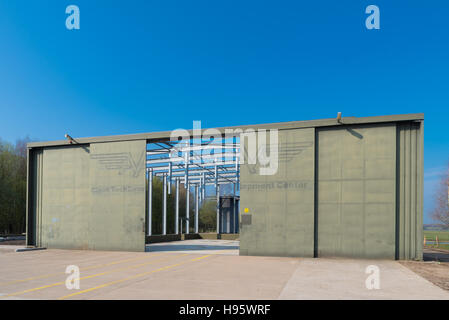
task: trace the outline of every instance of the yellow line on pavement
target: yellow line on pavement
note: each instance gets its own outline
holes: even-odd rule
[[[147,265],[153,264],[156,262],[162,261],[167,259],[167,257],[159,259],[153,260],[152,260],[148,262],[140,264],[129,266],[124,267],[111,270],[83,277],[77,279],[75,280],[80,280],[92,278],[112,273],[130,269],[137,268]],[[1,296],[0,295],[0,299],[3,298],[9,297],[36,291],[61,285],[65,284],[65,281],[61,281],[55,283],[25,290]],[[176,255],[176,257],[183,256],[187,255],[188,254],[184,254],[180,255]]]
[[[0,283],[0,286],[4,286],[12,284],[24,282],[34,280],[47,278],[58,275],[65,274],[65,272],[56,272],[58,273],[43,274],[45,275],[30,277],[23,279],[14,280],[2,283]],[[114,261],[109,263],[101,264],[96,265],[87,267],[80,268],[80,271],[90,270],[113,265],[132,261],[142,260],[146,258],[148,258],[148,256],[144,257],[142,257],[129,259]],[[154,256],[161,255],[159,254],[155,255],[152,256]]]
[[[154,270],[142,273],[136,275],[121,279],[113,281],[94,287],[73,293],[62,297],[58,298],[58,300],[62,300],[78,295],[96,290],[115,284],[130,280],[137,278],[154,273],[165,270],[169,269],[185,264],[185,263],[197,261],[208,257],[212,255],[206,255],[201,257],[200,257],[190,260],[167,266]]]

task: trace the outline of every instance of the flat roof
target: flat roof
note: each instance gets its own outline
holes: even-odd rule
[[[416,113],[414,114],[391,115],[383,116],[361,117],[342,117],[340,124],[336,118],[302,121],[296,121],[251,125],[235,126],[215,128],[224,134],[225,130],[248,129],[276,129],[283,130],[303,128],[323,127],[345,125],[382,123],[408,121],[420,121],[424,120],[424,113]],[[73,138],[77,144],[84,144],[108,142],[127,141],[139,140],[158,141],[169,140],[172,131],[155,132],[134,134],[106,136],[83,138]],[[59,146],[73,145],[66,139],[63,140],[39,142],[31,142],[27,144],[28,148]],[[193,129],[188,130],[193,138]],[[202,128],[203,131],[209,128]]]

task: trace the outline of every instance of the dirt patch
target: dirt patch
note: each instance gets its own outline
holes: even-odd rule
[[[445,262],[429,261],[431,262],[417,261],[400,261],[400,263],[408,268],[417,274],[431,282],[441,288],[449,291],[449,263]]]

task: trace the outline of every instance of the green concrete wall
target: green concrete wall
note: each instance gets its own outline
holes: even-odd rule
[[[292,256],[303,257],[336,257],[402,259],[422,259],[422,246],[423,142],[423,121],[363,125],[338,125],[332,127],[284,130],[279,130],[279,169],[277,174],[272,176],[258,175],[258,165],[245,164],[241,166],[240,255]],[[286,149],[290,148],[288,160],[283,154]]]
[[[318,222],[317,253],[318,257],[335,257],[385,258],[390,259],[395,259],[395,213],[396,171],[396,125],[384,126],[369,126],[329,129],[320,129],[317,134],[318,138],[318,197],[317,210]]]
[[[79,249],[111,250],[144,251],[145,245],[144,221],[145,217],[145,159],[146,141],[98,143],[89,145],[45,148],[35,171],[36,181],[39,182],[34,191],[38,200],[35,207],[36,217],[36,245],[50,248]]]
[[[399,125],[397,131],[398,167],[398,192],[399,196],[397,200],[397,235],[398,247],[397,258],[408,260],[422,260],[423,252],[423,188],[423,124],[418,122],[412,122]]]
[[[37,246],[52,248],[65,248],[88,249],[88,234],[89,226],[88,222],[90,211],[89,176],[89,154],[88,149],[77,147],[57,147],[43,150],[42,162],[42,170],[38,177],[41,182],[37,192],[40,196],[40,202],[38,206],[37,237]]]
[[[313,128],[286,130],[279,131],[279,165],[277,174],[263,176],[259,174],[259,169],[258,165],[245,164],[241,166],[240,209],[242,217],[240,232],[240,255],[264,255],[313,257],[314,241],[314,138],[315,132]],[[249,211],[246,215],[244,212],[246,207]]]

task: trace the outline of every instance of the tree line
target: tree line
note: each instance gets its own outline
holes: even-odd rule
[[[442,225],[444,229],[449,229],[449,170],[447,170],[442,176],[438,187],[434,196],[435,198],[435,206],[433,210],[432,215],[433,220],[438,221]]]
[[[19,234],[25,232],[26,228],[26,189],[27,167],[26,159],[27,153],[27,143],[31,140],[28,138],[17,140],[14,145],[0,139],[0,234]]]

